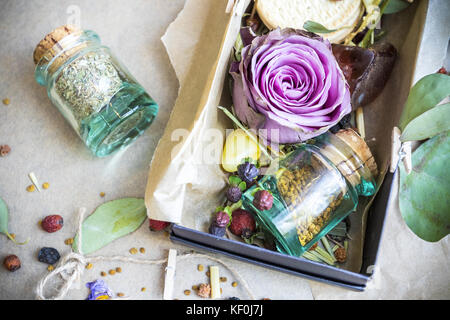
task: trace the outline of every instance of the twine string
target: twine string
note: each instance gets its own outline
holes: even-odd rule
[[[71,252],[62,257],[57,267],[40,280],[36,289],[36,295],[39,300],[60,300],[65,297],[75,281],[80,281],[82,275],[86,268],[87,259],[92,262],[105,261],[131,263],[149,265],[160,265],[168,262],[167,258],[156,260],[137,259],[123,256],[91,256],[87,257],[82,254],[82,225],[86,208],[79,208],[78,239],[77,252]],[[233,276],[238,279],[252,301],[255,299],[246,281],[240,276],[236,270],[219,259],[208,255],[197,253],[189,253],[176,256],[178,261],[194,258],[206,258],[221,264],[230,271]],[[46,296],[44,292],[49,280],[58,276],[62,277],[63,283],[57,290],[56,294],[52,296]],[[123,298],[110,298],[113,300],[123,300]]]

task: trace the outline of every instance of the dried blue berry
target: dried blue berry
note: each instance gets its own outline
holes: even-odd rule
[[[228,300],[240,300],[240,298],[236,297],[229,297]]]
[[[210,234],[220,237],[223,237],[225,234],[226,229],[225,227],[221,227],[217,225],[217,224],[213,222],[210,226],[209,231]]]
[[[56,249],[48,247],[44,247],[39,251],[38,256],[38,260],[41,262],[49,264],[54,264],[60,259],[60,255],[58,251]]]
[[[246,163],[241,164],[237,167],[238,171],[238,175],[241,179],[247,183],[251,183],[259,174],[259,171],[257,167],[253,164],[249,162],[244,162]]]
[[[233,203],[235,203],[239,201],[241,199],[242,193],[241,189],[237,186],[232,186],[227,189],[226,196],[229,201]]]

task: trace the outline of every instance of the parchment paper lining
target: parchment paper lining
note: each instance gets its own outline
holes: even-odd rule
[[[169,123],[155,153],[149,173],[149,178],[146,193],[146,204],[151,218],[175,222],[187,227],[206,232],[214,208],[223,202],[226,183],[225,176],[219,165],[198,165],[201,154],[209,141],[205,134],[208,128],[231,129],[231,124],[216,107],[220,105],[229,107],[228,73],[229,56],[238,32],[242,15],[250,1],[236,1],[230,16],[225,15],[225,3],[215,7],[205,19],[205,26],[197,42],[196,53],[191,57],[189,71],[183,74],[179,74],[181,89]],[[365,107],[366,140],[371,148],[380,169],[380,174],[377,180],[381,183],[389,166],[391,129],[397,122],[411,85],[418,46],[426,13],[426,2],[422,1],[420,5],[416,4],[403,12],[393,16],[386,16],[382,24],[389,32],[386,40],[394,44],[399,52],[399,57],[389,80],[381,95],[370,105]],[[343,268],[360,273],[367,215],[372,198],[361,198],[356,212],[350,215],[351,226],[349,234],[352,239],[349,248],[349,258]],[[172,134],[176,128],[187,128],[190,132],[189,136],[184,140],[172,160],[168,156],[179,141],[171,141]],[[169,51],[170,44],[176,40],[168,32],[163,39]],[[208,76],[202,74],[202,70],[207,62],[213,65]],[[220,43],[220,30],[224,36]],[[219,153],[217,162],[221,162]],[[184,71],[189,69],[183,65]]]

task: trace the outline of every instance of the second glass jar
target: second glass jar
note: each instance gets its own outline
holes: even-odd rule
[[[332,229],[349,214],[355,210],[358,203],[358,195],[369,196],[375,193],[376,185],[372,172],[356,152],[350,146],[333,134],[327,133],[315,139],[311,142],[303,144],[280,161],[272,164],[265,176],[255,185],[243,194],[243,204],[245,208],[254,212],[258,223],[274,236],[279,251],[295,256],[300,256]],[[269,191],[274,197],[272,208],[268,210],[259,210],[253,204],[254,194],[261,189]],[[357,136],[355,132],[350,132],[353,138]]]

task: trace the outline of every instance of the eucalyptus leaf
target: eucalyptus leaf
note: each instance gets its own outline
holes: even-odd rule
[[[87,254],[91,253],[105,246],[113,241],[134,231],[140,227],[147,217],[144,199],[132,198],[124,198],[107,202],[98,207],[82,224],[82,253]],[[78,234],[74,240],[73,247],[74,251],[78,251]]]
[[[450,95],[450,76],[442,74],[437,73],[426,76],[419,80],[412,88],[410,92],[402,114],[400,120],[399,126],[402,131],[404,131],[406,127],[411,121],[425,112],[433,108]]]
[[[386,8],[384,13],[387,14],[391,14],[399,12],[407,8],[410,4],[410,3],[404,0],[389,0],[389,2]]]
[[[319,23],[312,21],[309,20],[304,23],[303,28],[304,29],[310,32],[316,33],[320,33],[324,34],[334,32],[338,30],[339,29],[327,29],[326,27]]]
[[[421,115],[410,121],[404,130],[400,138],[402,142],[403,141],[408,141],[423,140],[434,136],[440,133],[450,130],[450,103],[439,105],[421,114]]]
[[[412,170],[409,176],[406,172],[402,162],[399,167],[400,171],[399,206],[403,218],[410,229],[419,237],[424,240],[432,242],[438,241],[450,233],[450,171],[448,168],[448,162],[450,154],[450,130],[427,141],[418,147],[412,155]]]
[[[8,230],[9,214],[7,206],[5,202],[0,198],[0,233],[1,233],[5,234],[8,238],[16,244],[22,245],[27,243],[29,241],[28,240],[24,242],[20,243],[15,240],[11,235]]]

